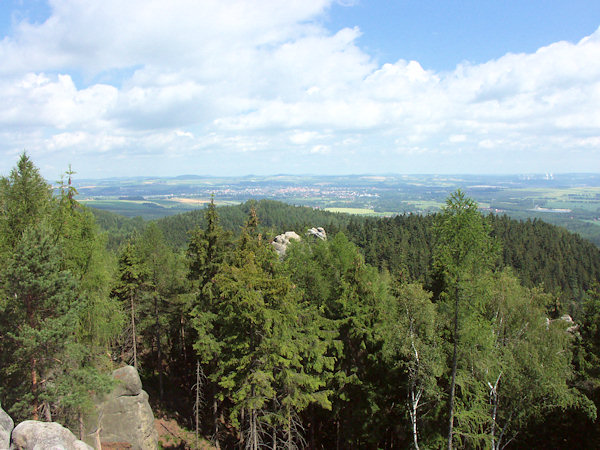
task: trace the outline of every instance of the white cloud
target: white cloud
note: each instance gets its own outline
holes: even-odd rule
[[[72,157],[91,158],[96,152],[153,157],[158,161],[176,156],[201,161],[204,155],[231,156],[238,172],[260,166],[260,159],[244,160],[244,153],[267,155],[298,152],[302,146],[315,155],[353,157],[355,173],[361,171],[367,159],[379,162],[379,171],[389,171],[390,163],[382,155],[430,155],[439,150],[450,156],[460,151],[483,153],[492,158],[515,158],[525,148],[583,152],[582,168],[600,171],[600,162],[590,165],[600,134],[600,30],[576,43],[556,42],[529,54],[509,54],[480,65],[461,64],[452,72],[437,73],[424,69],[416,60],[379,64],[355,44],[362,33],[358,28],[345,28],[332,33],[319,24],[331,4],[331,0],[233,0],[183,1],[51,0],[51,16],[41,24],[22,22],[0,41],[0,120],[0,152],[10,156],[26,147],[41,156],[58,155],[68,149],[69,162],[78,163]]]
[[[315,153],[320,154],[325,154],[330,153],[331,149],[330,146],[326,145],[315,145],[310,149],[310,153],[315,154]]]
[[[319,133],[308,131],[299,131],[293,133],[290,137],[290,142],[297,145],[305,145],[316,139],[320,137]]]

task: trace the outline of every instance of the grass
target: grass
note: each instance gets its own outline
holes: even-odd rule
[[[364,208],[342,207],[330,207],[322,209],[325,211],[337,213],[342,213],[358,215],[377,216],[379,217],[390,216],[397,214],[396,212],[377,212],[372,209]]]
[[[402,203],[415,208],[419,210],[423,210],[440,209],[444,206],[444,203],[432,200],[417,200],[413,201],[403,201]]]

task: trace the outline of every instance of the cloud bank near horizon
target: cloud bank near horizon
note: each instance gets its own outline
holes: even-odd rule
[[[357,27],[330,31],[324,26],[332,0],[245,1],[239,0],[178,1],[51,0],[49,17],[37,24],[15,16],[11,31],[0,40],[0,150],[4,156],[1,171],[6,174],[24,148],[49,176],[62,172],[70,162],[82,176],[141,175],[284,173],[398,173],[600,171],[600,29],[577,42],[555,42],[528,54],[507,54],[482,64],[461,63],[448,73],[426,70],[416,61],[379,62],[356,44],[361,32]]]

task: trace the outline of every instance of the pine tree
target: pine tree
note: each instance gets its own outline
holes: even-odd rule
[[[10,364],[2,368],[11,388],[7,391],[14,399],[11,410],[18,418],[31,417],[37,420],[43,413],[46,420],[51,419],[50,403],[56,400],[56,369],[61,363],[61,359],[73,341],[77,325],[77,313],[76,282],[70,272],[61,269],[60,255],[49,227],[44,222],[26,228],[11,257],[1,273],[6,297],[3,318],[3,352],[11,352]]]
[[[26,153],[22,153],[17,165],[11,172],[9,176],[0,178],[0,242],[2,246],[2,253],[10,252],[17,244],[26,228],[31,225],[42,221],[52,206],[52,192],[50,187],[45,181]]]
[[[139,253],[139,257],[144,263],[146,277],[141,308],[144,312],[137,331],[145,337],[144,341],[148,343],[152,342],[151,349],[152,361],[150,365],[158,374],[159,388],[159,398],[163,400],[164,390],[164,366],[167,331],[173,327],[172,322],[180,318],[177,308],[181,306],[179,297],[185,289],[185,275],[175,253],[166,243],[162,232],[155,223],[150,223],[142,235],[138,238],[136,247]]]
[[[0,308],[3,312],[0,322],[0,340],[3,350],[1,355],[6,394],[2,394],[18,417],[43,417],[47,420],[58,419],[69,426],[90,406],[92,391],[100,393],[108,387],[108,377],[100,375],[97,369],[109,363],[105,356],[108,342],[119,326],[119,309],[112,307],[107,297],[108,273],[103,269],[104,256],[92,216],[83,212],[67,191],[63,190],[57,200],[53,199],[50,186],[46,184],[27,155],[23,154],[8,178],[0,179],[0,223],[4,264],[1,272],[4,298],[0,303]],[[101,310],[103,315],[94,319],[90,318]]]

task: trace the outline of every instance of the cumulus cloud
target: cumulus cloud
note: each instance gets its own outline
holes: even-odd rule
[[[600,133],[600,30],[576,43],[558,41],[529,54],[508,54],[480,65],[460,64],[453,71],[437,73],[423,68],[418,61],[402,60],[380,64],[356,44],[362,33],[357,27],[330,31],[320,24],[331,6],[332,0],[211,0],[200,2],[189,0],[100,1],[50,0],[50,17],[38,24],[22,19],[0,42],[0,145],[0,151],[11,156],[24,148],[59,164],[94,166],[91,159],[102,153],[98,167],[114,158],[136,158],[138,174],[148,170],[152,158],[164,169],[168,158],[186,159],[184,170],[207,173],[220,157],[233,161],[228,167],[236,172],[270,170],[268,165],[261,169],[260,161],[276,161],[282,154],[307,156],[325,164],[307,163],[325,173],[340,169],[324,165],[338,157],[350,162],[342,167],[351,171],[443,170],[428,161],[446,154],[455,172],[461,169],[460,157],[476,155],[492,160],[513,159],[524,149],[546,149],[551,155],[579,151],[582,169],[600,170],[597,156]],[[483,171],[483,167],[463,166],[470,171]],[[122,168],[122,176],[134,166]]]

